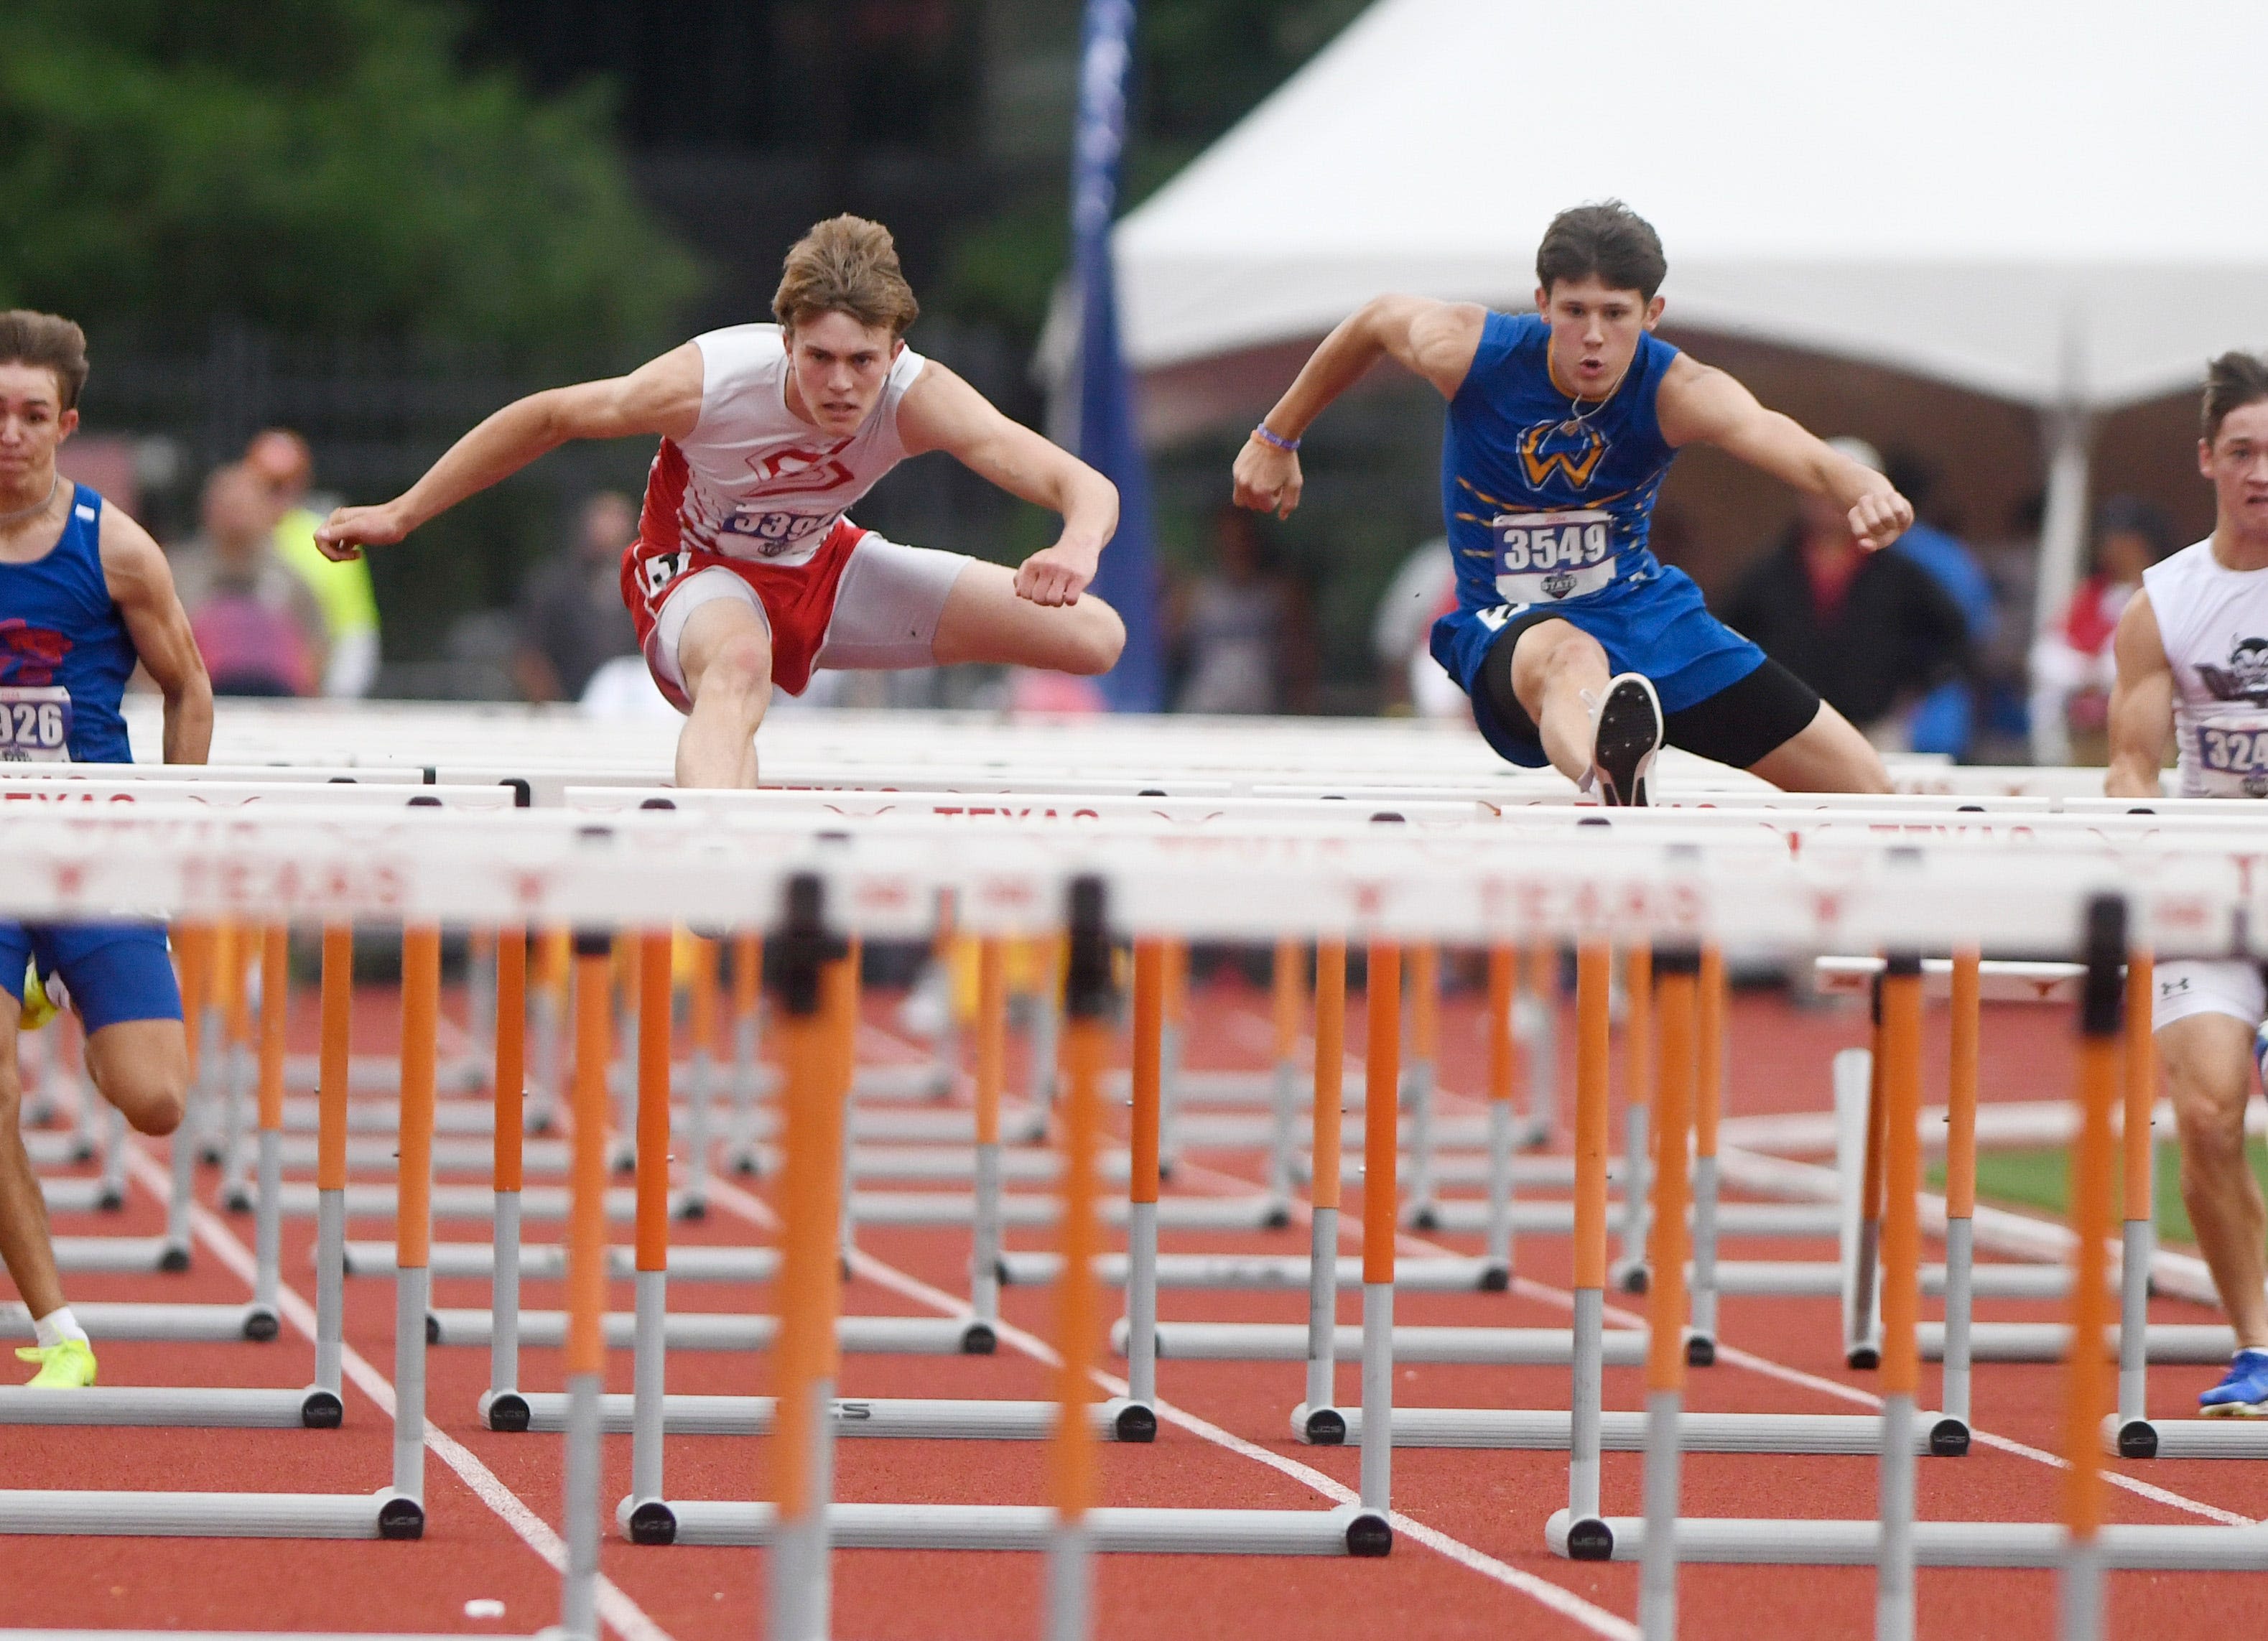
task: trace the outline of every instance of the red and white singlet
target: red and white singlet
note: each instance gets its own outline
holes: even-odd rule
[[[903,570],[895,556],[920,553],[882,542],[850,523],[845,512],[907,454],[897,430],[898,407],[925,366],[923,356],[905,349],[893,363],[878,404],[853,435],[838,438],[797,417],[787,406],[790,363],[781,328],[774,324],[746,324],[696,337],[703,363],[703,400],[698,423],[687,438],[663,440],[649,472],[638,539],[623,556],[621,588],[648,660],[666,695],[685,705],[674,647],[689,608],[715,596],[741,596],[733,581],[749,590],[772,630],[774,683],[792,694],[801,693],[827,640],[845,568],[865,542],[889,550],[893,571]],[[921,553],[909,575],[916,602],[941,601],[963,559],[958,555]],[[829,657],[830,665],[917,665],[926,658],[910,653],[900,659]],[[877,563],[870,599],[885,595],[884,583],[909,580]]]

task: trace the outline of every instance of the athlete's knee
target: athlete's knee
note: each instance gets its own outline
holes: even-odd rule
[[[99,1091],[138,1133],[159,1137],[178,1130],[184,1117],[189,1075],[185,1036],[179,1023],[162,1020],[122,1022],[98,1031],[89,1043],[88,1064]]]
[[[185,1066],[142,1066],[112,1078],[111,1085],[101,1091],[138,1133],[160,1137],[174,1132],[183,1121],[186,1109],[187,1078]]]
[[[1068,637],[1061,670],[1078,675],[1094,676],[1108,672],[1118,661],[1125,643],[1124,622],[1115,609],[1099,599],[1085,597],[1065,613],[1073,618],[1068,624]]]
[[[695,689],[696,697],[725,696],[738,699],[767,698],[771,681],[772,653],[768,637],[760,632],[748,631],[736,634],[721,641],[703,666]]]

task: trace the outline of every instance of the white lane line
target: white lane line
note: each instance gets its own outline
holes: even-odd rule
[[[566,1546],[556,1532],[470,1451],[427,1419],[424,1444],[535,1553],[556,1572],[564,1573]],[[600,1618],[627,1641],[674,1641],[670,1635],[608,1578],[599,1578],[598,1601]],[[192,1221],[198,1237],[249,1288],[255,1280],[257,1267],[254,1256],[225,1222],[201,1205],[192,1205]],[[342,1348],[342,1372],[392,1420],[396,1406],[393,1385],[350,1345]],[[311,1343],[317,1334],[314,1308],[288,1283],[279,1283],[278,1303],[284,1318]],[[170,1197],[170,1173],[137,1149],[129,1149],[129,1164],[136,1178],[162,1201]]]
[[[1862,1389],[1779,1363],[1722,1342],[1718,1344],[1719,1361],[1879,1412],[1881,1399]],[[2251,1518],[2196,1500],[2105,1466],[2100,1472],[2109,1484],[2164,1506],[2228,1526],[2254,1526]],[[1972,1439],[1983,1446],[2060,1469],[2069,1469],[2067,1459],[1994,1433],[1972,1427]],[[1516,1277],[1511,1291],[1572,1312],[1573,1296],[1566,1291]],[[1184,1163],[1175,1176],[1194,1184],[1201,1175],[1238,1192],[1248,1191],[1253,1182],[1226,1172]],[[1399,1230],[1396,1236],[1397,1253],[1458,1257],[1458,1250]],[[1641,1329],[1647,1324],[1646,1316],[1610,1303],[1602,1313],[1609,1321]],[[1362,1229],[1359,1216],[1341,1216],[1341,1240],[1359,1246]],[[1305,1216],[1307,1205],[1294,1198],[1294,1216]]]
[[[1388,1519],[1395,1530],[1458,1564],[1528,1596],[1596,1635],[1617,1641],[1638,1641],[1638,1627],[1553,1582],[1510,1565],[1401,1512],[1391,1512]],[[1159,1417],[1209,1442],[1270,1468],[1339,1505],[1359,1504],[1359,1496],[1328,1475],[1242,1439],[1160,1398],[1154,1406]],[[968,1303],[855,1247],[848,1258],[852,1272],[949,1316],[967,1320],[975,1314]],[[713,1180],[711,1200],[762,1229],[776,1229],[779,1221],[768,1204],[725,1180]],[[1002,1321],[994,1324],[999,1337],[1028,1357],[1053,1367],[1061,1359],[1043,1340]],[[1096,1369],[1091,1376],[1109,1395],[1123,1396],[1130,1388],[1125,1381]]]

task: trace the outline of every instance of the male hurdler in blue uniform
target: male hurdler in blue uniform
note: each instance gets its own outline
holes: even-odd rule
[[[51,314],[0,311],[0,771],[12,763],[131,762],[120,700],[137,659],[163,695],[166,762],[204,762],[213,725],[210,685],[161,549],[135,521],[56,472],[56,447],[77,427],[77,397],[88,372],[80,328]],[[35,1322],[36,1344],[17,1354],[40,1365],[33,1386],[76,1388],[93,1382],[96,1365],[86,1336],[63,1300],[41,1196],[19,1131],[18,1011],[34,1018],[48,981],[60,980],[86,1027],[86,1062],[96,1087],[141,1133],[167,1134],[180,1122],[188,1071],[181,1005],[163,927],[151,923],[33,925],[0,920],[0,1258]]]
[[[1662,741],[1753,772],[1789,791],[1887,791],[1888,775],[1871,745],[1817,694],[1710,614],[1689,577],[1656,561],[1647,546],[1652,504],[1678,447],[1705,442],[1846,510],[1852,535],[1869,550],[1885,546],[1911,524],[1911,508],[1884,479],[1833,450],[1785,416],[1765,409],[1739,382],[1653,337],[1667,263],[1654,230],[1618,202],[1563,211],[1538,248],[1536,314],[1512,316],[1477,305],[1392,296],[1375,298],[1330,333],[1235,460],[1235,501],[1285,517],[1300,501],[1299,438],[1319,413],[1384,355],[1430,381],[1449,403],[1442,459],[1443,510],[1458,572],[1459,607],[1434,625],[1432,652],[1469,693],[1481,732],[1504,758],[1531,768],[1548,762],[1610,804],[1645,803],[1649,765]]]

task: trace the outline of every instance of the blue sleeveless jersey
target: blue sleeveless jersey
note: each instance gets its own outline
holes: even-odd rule
[[[98,545],[103,497],[89,487],[77,485],[62,538],[49,554],[31,563],[0,563],[0,706],[14,699],[13,715],[24,718],[0,744],[0,758],[16,743],[31,744],[40,733],[34,692],[61,687],[69,695],[70,716],[66,743],[72,762],[131,762],[132,755],[120,704],[138,656],[120,612],[107,590]]]
[[[1512,762],[1535,768],[1547,761],[1532,724],[1500,722],[1479,675],[1500,635],[1545,618],[1564,619],[1600,642],[1613,672],[1641,672],[1653,682],[1664,712],[1675,715],[1737,681],[1763,664],[1763,652],[1708,614],[1698,589],[1680,569],[1661,566],[1649,549],[1651,511],[1675,452],[1664,438],[1654,410],[1659,388],[1678,350],[1644,333],[1625,377],[1604,403],[1580,408],[1551,384],[1547,361],[1550,328],[1540,316],[1488,313],[1472,364],[1448,408],[1441,467],[1445,523],[1456,570],[1459,607],[1435,622],[1429,650],[1471,698],[1477,725],[1493,747]]]
[[[1662,437],[1654,409],[1657,390],[1678,350],[1646,332],[1624,378],[1604,404],[1580,407],[1551,383],[1547,363],[1550,327],[1541,317],[1491,312],[1469,370],[1448,408],[1441,468],[1444,516],[1457,571],[1460,604],[1466,610],[1552,604],[1594,594],[1616,582],[1659,570],[1648,547],[1651,510],[1675,453]]]

